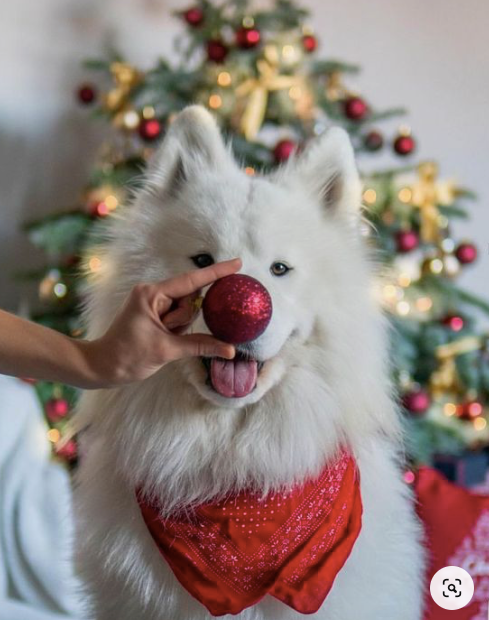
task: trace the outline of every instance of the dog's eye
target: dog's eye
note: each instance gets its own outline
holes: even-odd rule
[[[286,274],[291,269],[289,266],[282,262],[276,262],[271,265],[271,272],[276,276],[282,276]]]
[[[206,253],[202,253],[191,257],[191,259],[196,267],[200,268],[204,268],[214,264],[214,260],[212,256],[211,255]]]

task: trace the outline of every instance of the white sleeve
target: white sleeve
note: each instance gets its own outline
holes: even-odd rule
[[[68,620],[82,617],[80,600],[76,592],[78,585],[70,559],[70,548],[73,528],[70,481],[68,473],[63,466],[51,459],[46,426],[35,391],[31,386],[16,379],[0,375],[0,620]]]

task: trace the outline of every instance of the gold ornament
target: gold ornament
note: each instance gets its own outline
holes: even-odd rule
[[[420,212],[421,225],[420,229],[421,237],[424,242],[437,244],[441,242],[441,237],[440,228],[443,223],[440,219],[439,205],[452,205],[456,195],[456,189],[454,183],[449,181],[437,181],[438,171],[438,165],[434,162],[423,162],[418,167],[419,180],[409,188],[412,192],[410,202],[413,206],[419,208]]]
[[[434,398],[440,398],[447,395],[447,393],[456,394],[462,394],[462,388],[458,376],[456,364],[456,357],[462,354],[483,349],[485,340],[475,336],[463,338],[447,344],[438,346],[436,350],[436,357],[439,363],[438,369],[431,374],[430,381],[430,386],[431,392]]]
[[[278,62],[272,61],[273,55],[269,51],[266,59],[257,60],[258,77],[245,80],[236,90],[236,96],[239,98],[247,97],[247,100],[244,111],[241,117],[240,128],[247,140],[254,140],[262,125],[266,115],[269,96],[271,92],[298,87],[305,90],[304,79],[300,76],[279,75],[279,71]]]
[[[123,62],[115,62],[110,65],[110,70],[116,86],[106,94],[103,101],[105,106],[109,111],[114,113],[122,111],[126,106],[129,95],[135,86],[141,82],[143,74],[131,65]]]

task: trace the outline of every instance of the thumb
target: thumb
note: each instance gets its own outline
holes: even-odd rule
[[[221,341],[207,334],[186,334],[188,335],[173,336],[170,341],[172,346],[171,351],[171,355],[172,359],[178,359],[188,357],[196,357],[200,356],[207,357],[223,357],[227,359],[232,359],[235,355],[235,349],[233,345]]]

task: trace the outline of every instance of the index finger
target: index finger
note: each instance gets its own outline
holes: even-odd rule
[[[217,263],[201,269],[193,270],[167,280],[161,284],[161,292],[174,299],[180,298],[189,295],[203,287],[212,283],[216,280],[239,271],[242,265],[240,257],[233,259]]]

